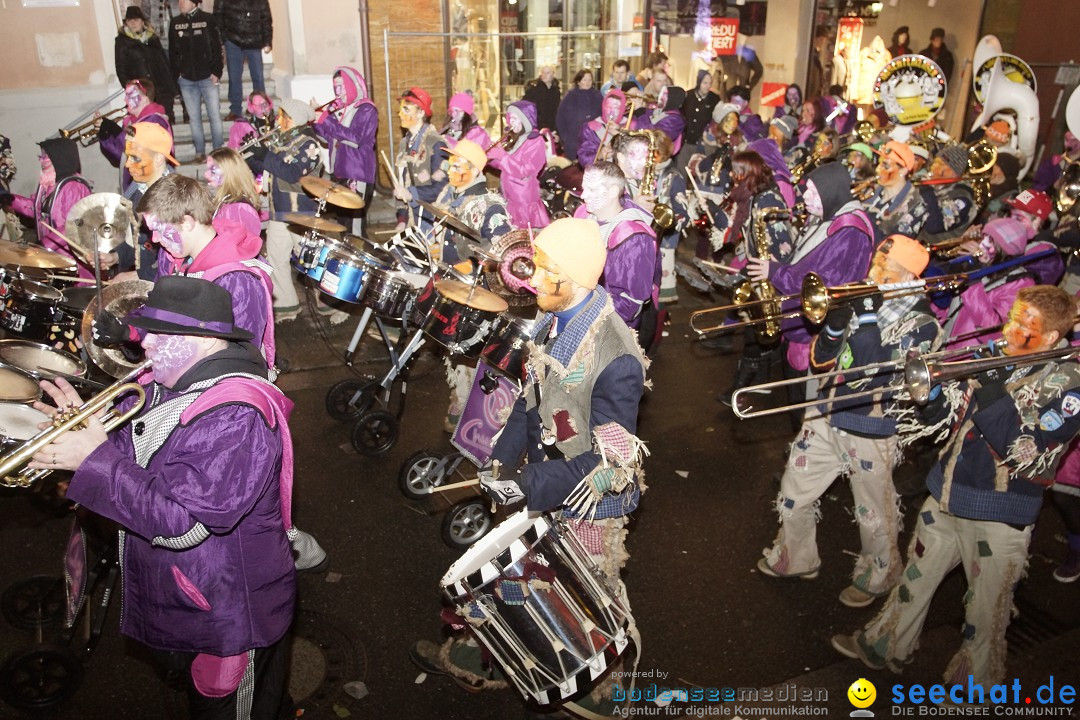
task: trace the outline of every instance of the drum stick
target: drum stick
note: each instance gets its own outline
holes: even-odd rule
[[[384,163],[386,169],[393,183],[395,189],[399,189],[401,186],[401,181],[397,176],[394,167],[383,150],[380,150],[380,156]]]
[[[85,284],[96,285],[96,278],[85,278],[73,276],[51,275],[51,274],[46,277],[51,281],[57,281],[81,284]],[[103,285],[109,285],[110,281],[103,281]]]
[[[473,479],[455,483],[433,487],[429,487],[429,493],[442,492],[462,488],[475,486],[480,484],[480,479]]]
[[[742,272],[742,269],[731,266],[704,260],[698,260],[700,264],[708,266],[712,268],[734,273],[738,273]]]
[[[64,240],[69,249],[79,253],[80,256],[85,260],[90,260],[89,256],[85,253],[82,247],[74,243],[63,233],[42,219],[41,224],[47,229]]]

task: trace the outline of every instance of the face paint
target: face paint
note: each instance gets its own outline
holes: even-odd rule
[[[195,339],[188,336],[148,333],[142,343],[146,356],[152,363],[152,368],[155,380],[166,387],[172,388],[183,375],[195,362],[198,348]]]
[[[868,276],[871,283],[878,284],[888,284],[901,282],[908,279],[908,273],[903,267],[889,257],[887,251],[878,250],[873,256]]]
[[[721,131],[727,135],[731,135],[735,133],[738,127],[738,115],[734,113],[728,113],[723,119],[721,125]]]
[[[333,85],[335,96],[339,102],[343,105],[347,102],[346,91],[343,78],[339,75],[334,78]]]
[[[223,173],[221,167],[215,162],[213,158],[208,157],[206,161],[206,169],[204,173],[204,179],[209,186],[213,188],[219,188],[223,183]]]
[[[1010,310],[1008,320],[1003,328],[1002,334],[1008,344],[1004,351],[1009,356],[1021,355],[1046,349],[1047,341],[1043,328],[1043,320],[1041,312],[1035,307],[1021,301],[1017,300]]]
[[[476,174],[471,163],[459,156],[452,156],[447,170],[448,181],[450,185],[456,189],[462,189],[468,186],[476,176]]]
[[[612,121],[619,120],[621,103],[617,98],[610,98],[604,100],[603,107],[603,115],[605,120]]]
[[[127,160],[125,165],[135,182],[145,183],[150,181],[154,176],[155,167],[154,162],[155,154],[128,140],[125,149]]]
[[[876,172],[878,183],[884,186],[889,186],[903,180],[901,173],[901,165],[887,155],[880,160]]]
[[[617,157],[617,163],[624,174],[629,179],[640,180],[643,176],[648,153],[648,147],[647,143],[637,142],[630,145],[625,152],[620,152]]]
[[[263,118],[268,116],[271,110],[270,104],[262,96],[255,96],[248,101],[248,110],[254,117]]]
[[[152,240],[157,243],[175,258],[179,259],[186,256],[183,246],[183,239],[179,228],[171,224],[160,222],[156,216],[148,213],[143,216],[147,226],[153,233]]]
[[[730,103],[735,105],[739,110],[740,112],[745,108],[748,103],[749,102],[740,96],[734,96],[729,99]]]
[[[666,85],[659,93],[657,97],[657,106],[661,108],[665,107],[667,102],[668,94],[668,89]]]
[[[611,199],[611,184],[606,181],[606,177],[602,173],[595,171],[587,171],[583,176],[581,197],[586,208],[591,214],[596,214],[606,208]]]
[[[529,283],[537,292],[537,304],[540,309],[546,312],[558,312],[569,308],[573,298],[570,289],[570,284],[563,274],[561,270],[541,249],[537,248],[534,257],[535,271]]]
[[[129,114],[136,115],[142,103],[144,96],[142,92],[138,86],[134,84],[129,84],[125,90],[125,104]]]
[[[799,92],[793,88],[789,88],[786,92],[785,97],[786,104],[790,107],[796,106],[799,102]]]
[[[40,184],[44,187],[53,187],[56,182],[56,176],[55,169],[51,160],[47,154],[42,153],[39,159],[41,168],[40,177]]]
[[[523,124],[519,116],[515,113],[508,113],[506,115],[506,122],[511,131],[516,134],[520,134],[523,130]]]
[[[806,209],[809,214],[816,217],[823,217],[824,212],[822,200],[816,186],[813,181],[808,181],[807,186],[803,194],[803,198]]]
[[[465,114],[463,108],[455,107],[450,109],[450,116],[453,122],[459,125],[462,121]]]
[[[987,262],[992,261],[996,255],[998,249],[995,242],[988,236],[984,235],[980,241],[979,246]]]
[[[399,123],[402,128],[409,130],[413,130],[421,125],[422,111],[418,106],[410,102],[402,100],[400,104],[398,116],[399,116]]]

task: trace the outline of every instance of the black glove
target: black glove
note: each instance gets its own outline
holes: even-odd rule
[[[1005,381],[1013,370],[1005,368],[994,368],[978,374],[974,377],[980,386],[972,391],[980,409],[985,409],[998,400],[1006,396]]]
[[[92,325],[93,339],[96,344],[108,347],[117,347],[131,339],[129,327],[123,323],[115,315],[103,310],[99,310],[94,315]]]
[[[118,124],[110,118],[102,118],[99,128],[98,133],[99,138],[108,139],[119,135],[124,131],[119,124]]]
[[[831,331],[833,335],[840,335],[846,330],[855,311],[850,304],[843,303],[829,309],[825,318],[825,325]]]
[[[877,314],[883,302],[883,296],[881,292],[876,292],[869,295],[856,299],[853,303],[855,312],[859,315],[873,314]]]
[[[5,211],[9,209],[13,203],[14,195],[9,192],[5,191],[0,191],[0,208],[4,209]]]
[[[250,149],[251,159],[258,163],[260,166],[265,162],[265,158],[269,151],[265,146],[257,145]]]

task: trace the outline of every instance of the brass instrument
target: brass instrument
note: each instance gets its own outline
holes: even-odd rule
[[[961,246],[965,243],[974,240],[978,240],[977,236],[969,235],[966,233],[960,236],[929,245],[928,249],[930,253],[944,259],[950,259],[962,256],[968,254]],[[970,254],[974,257],[978,257],[982,255],[981,251]]]
[[[968,376],[987,370],[1009,366],[1027,366],[1044,360],[1067,359],[1080,353],[1080,346],[1067,346],[1027,354],[1012,356],[1008,355],[955,362],[939,362],[916,356],[909,359],[905,367],[905,385],[909,391],[912,399],[919,404],[924,404],[928,401],[931,390],[935,384]],[[998,342],[996,346],[1001,347],[1007,343]]]
[[[508,130],[500,137],[485,148],[484,147],[485,153],[490,151],[496,147],[501,146],[508,151],[516,144],[519,137],[519,135],[511,130]]]
[[[139,397],[130,409],[121,414],[111,409],[102,418],[102,424],[107,432],[111,432],[127,422],[138,413],[145,401],[145,389],[133,379],[150,367],[150,361],[146,361],[132,370],[129,374],[77,408],[59,409],[52,419],[53,426],[40,432],[0,458],[0,486],[27,488],[53,471],[46,469],[28,469],[24,467],[36,453],[70,430],[80,430],[86,427],[86,421],[121,395],[132,391]]]
[[[954,178],[931,178],[913,181],[915,186],[928,185],[942,185],[960,182],[970,182],[975,193],[977,202],[980,206],[984,206],[988,200],[990,189],[989,185],[990,175],[997,159],[997,149],[984,138],[973,144],[968,149],[968,169],[961,175]]]
[[[244,152],[257,146],[266,145],[268,146],[278,144],[280,140],[281,133],[275,123],[267,131],[244,142],[237,150],[242,156]]]
[[[857,122],[852,132],[853,136],[860,142],[869,145],[871,140],[878,130],[870,120],[862,120]]]
[[[645,138],[649,142],[642,178],[640,182],[641,194],[651,198],[655,198],[657,175],[656,167],[657,141],[657,130],[640,130],[628,132],[629,137]],[[666,203],[656,202],[653,209],[654,225],[663,232],[674,226],[675,219],[672,207]]]
[[[768,279],[759,281],[743,281],[735,290],[733,300],[741,307],[755,306],[759,309],[750,313],[761,325],[756,331],[759,341],[764,344],[773,343],[780,333],[780,323],[778,317],[781,312],[780,303],[776,299],[778,294],[774,285]],[[751,227],[756,253],[759,258],[768,258],[771,254],[771,245],[766,225],[773,221],[790,217],[790,213],[784,208],[760,208],[753,211]]]
[[[1067,166],[1055,186],[1055,207],[1060,217],[1072,210],[1080,193],[1080,161],[1074,161]]]
[[[876,176],[862,181],[853,185],[851,189],[851,195],[862,202],[868,201],[873,195],[876,190],[877,180]]]
[[[792,167],[790,171],[792,185],[798,185],[806,173],[816,168],[823,158],[821,154],[816,149],[808,155],[806,159]]]
[[[84,147],[88,147],[98,141],[100,120],[107,118],[117,122],[127,114],[126,108],[116,108],[98,117],[93,118],[73,127],[59,130],[60,138],[74,140]]]

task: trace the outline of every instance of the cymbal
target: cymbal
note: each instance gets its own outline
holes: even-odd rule
[[[313,176],[304,176],[300,181],[302,188],[311,195],[320,198],[325,198],[330,204],[348,209],[361,209],[365,207],[365,203],[362,197],[345,186],[333,182],[324,178]]]
[[[99,308],[98,299],[96,294],[89,302],[83,315],[81,329],[81,338],[89,356],[99,368],[112,377],[122,378],[141,363],[127,360],[119,349],[103,347],[94,343],[92,325],[95,314]],[[105,310],[120,319],[144,305],[153,286],[152,282],[141,280],[133,280],[110,284],[102,288],[101,299]]]
[[[442,296],[459,303],[475,309],[491,312],[505,312],[508,308],[507,301],[490,291],[476,286],[472,286],[455,280],[437,280],[434,285],[437,292]]]
[[[25,246],[16,243],[6,242],[0,242],[0,265],[9,266],[17,266],[48,269],[67,269],[75,267],[75,261],[65,256],[42,247],[29,245]]]
[[[290,213],[285,216],[285,222],[300,225],[321,232],[337,233],[346,231],[345,226],[333,221],[311,215],[300,213]]]
[[[72,249],[78,251],[85,258],[93,259],[95,252],[110,253],[124,243],[135,245],[134,238],[138,234],[137,223],[131,201],[118,194],[101,192],[89,195],[78,201],[68,212],[65,229],[69,242],[78,245]]]
[[[466,224],[460,219],[446,211],[430,203],[422,201],[418,201],[419,205],[432,216],[434,220],[441,222],[447,227],[460,234],[474,240],[478,241],[482,239],[479,232]]]

